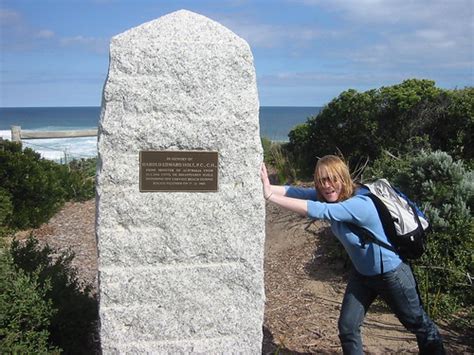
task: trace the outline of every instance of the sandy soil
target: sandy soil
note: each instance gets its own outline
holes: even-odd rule
[[[268,203],[266,219],[265,274],[266,305],[264,327],[263,354],[333,354],[341,353],[337,333],[337,321],[345,286],[346,271],[342,262],[337,263],[329,256],[328,245],[335,242],[325,222],[312,222]],[[34,235],[43,243],[48,243],[51,247],[61,250],[72,249],[76,256],[73,263],[84,282],[97,286],[97,256],[94,230],[95,202],[91,200],[83,203],[68,203],[46,224],[34,231]],[[364,348],[367,354],[408,353],[418,353],[415,338],[403,328],[395,317],[380,302],[374,304],[369,311],[363,327]],[[441,325],[447,348],[449,354],[474,353],[473,340],[466,334],[460,334]],[[24,238],[30,233],[22,232],[17,237]]]

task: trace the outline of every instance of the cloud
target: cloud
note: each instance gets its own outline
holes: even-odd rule
[[[62,37],[57,34],[51,29],[36,29],[29,25],[18,12],[4,9],[0,9],[1,36],[0,45],[2,51],[9,52],[20,52],[49,49],[72,48],[98,54],[103,54],[108,52],[109,39],[97,37],[88,37],[80,35],[69,37]]]
[[[318,26],[288,25],[283,26],[265,23],[253,23],[248,20],[232,18],[224,18],[219,21],[248,42],[254,48],[263,48],[267,49],[274,48],[303,47],[312,44],[320,38],[333,38],[338,37],[341,33],[340,31],[323,29]]]
[[[0,46],[2,51],[28,51],[33,50],[42,46],[46,43],[43,43],[55,37],[55,32],[49,29],[34,29],[26,22],[21,13],[7,9],[0,9],[0,19],[1,27],[0,31],[1,35]]]
[[[0,22],[2,26],[2,27],[7,26],[15,25],[21,22],[21,17],[19,13],[11,10],[5,9],[0,9]]]
[[[109,41],[108,39],[93,37],[87,37],[80,35],[72,37],[64,37],[59,39],[59,44],[63,47],[73,47],[86,50],[92,52],[102,54],[108,52],[108,47]]]
[[[4,75],[3,85],[21,86],[24,85],[37,85],[65,83],[73,83],[71,82],[82,84],[99,84],[104,82],[104,74],[89,71],[81,73],[69,73],[71,72],[64,73],[52,71],[44,71],[26,71],[12,75],[9,73],[5,73],[11,75]]]
[[[55,35],[55,33],[53,31],[44,29],[46,30],[41,30],[37,32],[34,36],[35,38],[44,39],[49,39],[54,37]]]
[[[271,48],[279,45],[283,38],[281,37],[286,37],[287,35],[282,29],[277,26],[275,26],[264,24],[241,24],[231,24],[227,25],[231,28],[233,27],[236,33],[240,36],[248,41],[254,47],[267,48]]]
[[[368,86],[373,85],[374,82],[397,82],[407,78],[403,74],[395,73],[369,73],[349,71],[345,72],[341,71],[332,73],[330,72],[312,71],[314,72],[280,72],[275,74],[258,76],[258,81],[260,85],[274,87],[274,86],[293,87],[313,87],[336,86],[342,85],[345,86],[353,86],[357,87],[362,86]]]
[[[332,54],[338,56],[343,56],[359,67],[364,64],[369,71],[369,66],[381,67],[403,70],[434,68],[450,68],[470,69],[474,68],[474,46],[473,42],[474,32],[473,11],[474,3],[470,0],[454,0],[449,2],[442,0],[420,0],[416,1],[396,0],[334,0],[330,1],[314,0],[292,0],[291,2],[305,5],[314,8],[323,8],[331,13],[336,17],[342,18],[341,25],[341,31],[345,31],[347,35],[339,44],[335,42],[333,47],[340,48]]]
[[[2,45],[11,38],[14,40],[24,35],[27,31],[24,21],[22,17],[18,12],[7,9],[0,9],[0,42]]]
[[[466,69],[473,68],[474,64],[473,59],[473,46],[470,38],[462,35],[448,35],[445,31],[430,29],[422,29],[407,33],[385,35],[383,40],[373,44],[366,44],[352,52],[349,57],[356,63],[362,63],[376,65],[380,67],[389,67],[393,68],[405,65],[409,66],[413,69],[424,70],[435,67],[442,68],[448,68],[447,64],[452,68]]]
[[[109,40],[104,38],[96,37],[88,37],[80,35],[69,37],[62,37],[54,31],[50,29],[39,29],[35,28],[28,23],[19,12],[6,9],[0,9],[0,18],[1,28],[0,47],[2,51],[9,51],[22,52],[35,50],[56,49],[66,47],[101,54],[107,53]]]
[[[343,18],[350,23],[360,26],[359,30],[371,31],[375,34],[382,34],[391,35],[395,33],[411,33],[414,39],[423,37],[433,44],[445,42],[446,37],[463,45],[469,40],[472,47],[472,39],[474,32],[473,12],[474,4],[471,0],[455,0],[451,1],[439,0],[419,0],[415,1],[397,0],[334,0],[330,1],[314,0],[293,0],[291,1],[313,6],[320,6]]]
[[[241,20],[234,18],[225,18],[220,20],[222,24],[229,28],[238,35],[248,41],[252,47],[268,48],[272,48],[279,45],[282,40],[282,36],[286,36],[281,27],[262,23],[251,23],[248,21]]]
[[[415,1],[397,0],[333,0],[329,1],[321,0],[290,0],[290,2],[311,6],[316,6],[325,8],[335,13],[339,13],[345,18],[354,22],[390,24],[427,23],[431,23],[435,25],[441,23],[450,22],[453,20],[461,21],[465,24],[472,22],[473,8],[473,4],[471,0],[454,0],[450,1],[440,0],[419,0]]]
[[[27,40],[29,34],[26,28],[22,25],[22,21],[18,14],[13,15],[3,13],[2,18],[4,18],[6,22],[0,21],[0,51],[4,52],[11,51],[17,51],[28,50],[32,48],[32,44],[31,41]]]

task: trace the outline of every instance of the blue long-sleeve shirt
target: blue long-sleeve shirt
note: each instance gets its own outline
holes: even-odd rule
[[[301,199],[307,200],[307,214],[309,218],[329,220],[332,231],[344,247],[357,271],[363,275],[370,276],[380,274],[382,270],[381,263],[383,259],[383,272],[389,271],[395,268],[402,262],[400,258],[396,253],[371,242],[363,243],[361,239],[349,229],[346,222],[352,223],[369,230],[375,237],[385,243],[390,244],[385,234],[375,206],[370,198],[363,195],[368,191],[363,188],[358,188],[354,196],[342,202],[330,203],[321,202],[317,201],[317,191],[313,188],[286,187],[286,196]]]

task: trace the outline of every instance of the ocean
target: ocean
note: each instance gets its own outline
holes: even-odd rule
[[[74,130],[97,129],[100,112],[100,107],[38,107],[34,108],[0,108],[0,136],[5,139],[11,140],[11,125],[20,126],[22,130],[41,131]],[[317,115],[322,107],[295,107],[261,106],[259,116],[261,136],[276,141],[288,141],[288,133],[297,125],[305,122],[310,117]],[[93,157],[97,155],[96,137],[83,137],[79,138],[66,138],[23,140],[24,147],[29,147],[41,154],[43,158],[59,161]]]

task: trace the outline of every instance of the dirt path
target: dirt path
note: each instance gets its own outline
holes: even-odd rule
[[[341,353],[337,333],[337,320],[345,286],[343,265],[330,260],[327,244],[334,242],[327,225],[321,222],[309,224],[308,220],[269,204],[268,203],[266,222],[265,267],[266,308],[265,312],[263,354],[272,354],[277,351],[281,354],[334,354]],[[94,232],[95,202],[91,200],[84,203],[68,203],[47,223],[33,233],[38,239],[54,248],[62,250],[70,248],[77,254],[73,263],[83,281],[97,286],[97,264],[96,241]],[[374,304],[370,310],[363,327],[364,346],[367,354],[408,353],[418,353],[414,336],[404,330],[396,318],[380,304]],[[463,344],[468,338],[442,328],[449,354],[473,353],[472,340],[470,345]],[[23,232],[19,236],[25,238],[29,233]]]

